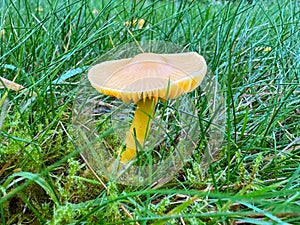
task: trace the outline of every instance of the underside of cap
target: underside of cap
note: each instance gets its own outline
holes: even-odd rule
[[[101,93],[118,98],[127,103],[131,101],[136,102],[142,99],[159,99],[176,98],[182,94],[191,91],[200,85],[206,72],[207,68],[204,58],[195,52],[188,53],[168,54],[141,53],[132,58],[103,62],[92,67],[88,73],[88,77],[93,87]]]

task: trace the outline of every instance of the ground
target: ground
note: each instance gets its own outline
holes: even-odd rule
[[[299,172],[300,146],[300,46],[300,20],[299,1],[254,1],[250,4],[244,1],[73,1],[22,1],[4,0],[1,5],[0,22],[0,109],[0,139],[0,211],[2,224],[264,224],[300,224]],[[195,51],[205,58],[209,68],[208,75],[215,79],[215,98],[208,98],[201,86],[188,96],[195,102],[199,118],[199,146],[193,150],[192,158],[166,183],[160,187],[123,185],[93,173],[89,162],[84,160],[73,138],[72,120],[78,87],[91,66],[104,59],[108,60],[118,56],[107,54],[117,48],[131,42],[138,43],[147,40],[158,40],[179,45],[187,51]],[[226,116],[222,129],[222,142],[215,153],[212,161],[203,161],[203,155],[208,145],[206,139],[211,134],[206,132],[208,124],[205,119],[214,103],[224,106]],[[103,104],[111,104],[110,100],[103,98]],[[114,134],[112,138],[110,144],[114,146]]]

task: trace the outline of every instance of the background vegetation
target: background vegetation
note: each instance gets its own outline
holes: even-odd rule
[[[0,0],[0,76],[13,82],[9,88],[2,78],[0,94],[0,140],[0,211],[2,224],[294,224],[300,224],[300,93],[300,30],[299,0],[255,1],[251,4],[240,1],[103,1],[66,0],[62,1]],[[128,187],[109,182],[103,184],[93,175],[76,150],[67,134],[72,115],[72,106],[76,87],[81,78],[98,57],[117,46],[134,40],[162,40],[177,43],[204,56],[212,74],[217,75],[226,99],[227,117],[225,139],[218,158],[205,169],[197,158],[189,162],[173,180],[159,189]],[[133,20],[145,19],[145,23],[140,27]],[[26,88],[16,92],[17,83]]]

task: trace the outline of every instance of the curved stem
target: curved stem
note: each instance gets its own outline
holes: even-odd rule
[[[157,99],[143,99],[139,101],[138,101],[136,105],[137,105],[133,120],[130,129],[126,134],[126,138],[125,141],[126,147],[125,151],[121,153],[121,157],[120,161],[123,163],[127,163],[129,160],[133,159],[136,155],[137,148],[144,145],[144,141],[148,137],[152,119],[155,111],[155,107],[157,103]]]

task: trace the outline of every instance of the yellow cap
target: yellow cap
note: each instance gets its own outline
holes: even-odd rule
[[[142,99],[159,99],[176,98],[182,94],[192,91],[202,82],[207,70],[206,62],[202,56],[194,52],[189,52],[187,53],[165,54],[143,53],[137,55],[132,58],[123,59],[103,62],[92,67],[88,73],[88,77],[91,84],[95,89],[104,94],[116,97],[127,103],[131,101],[136,102]]]

